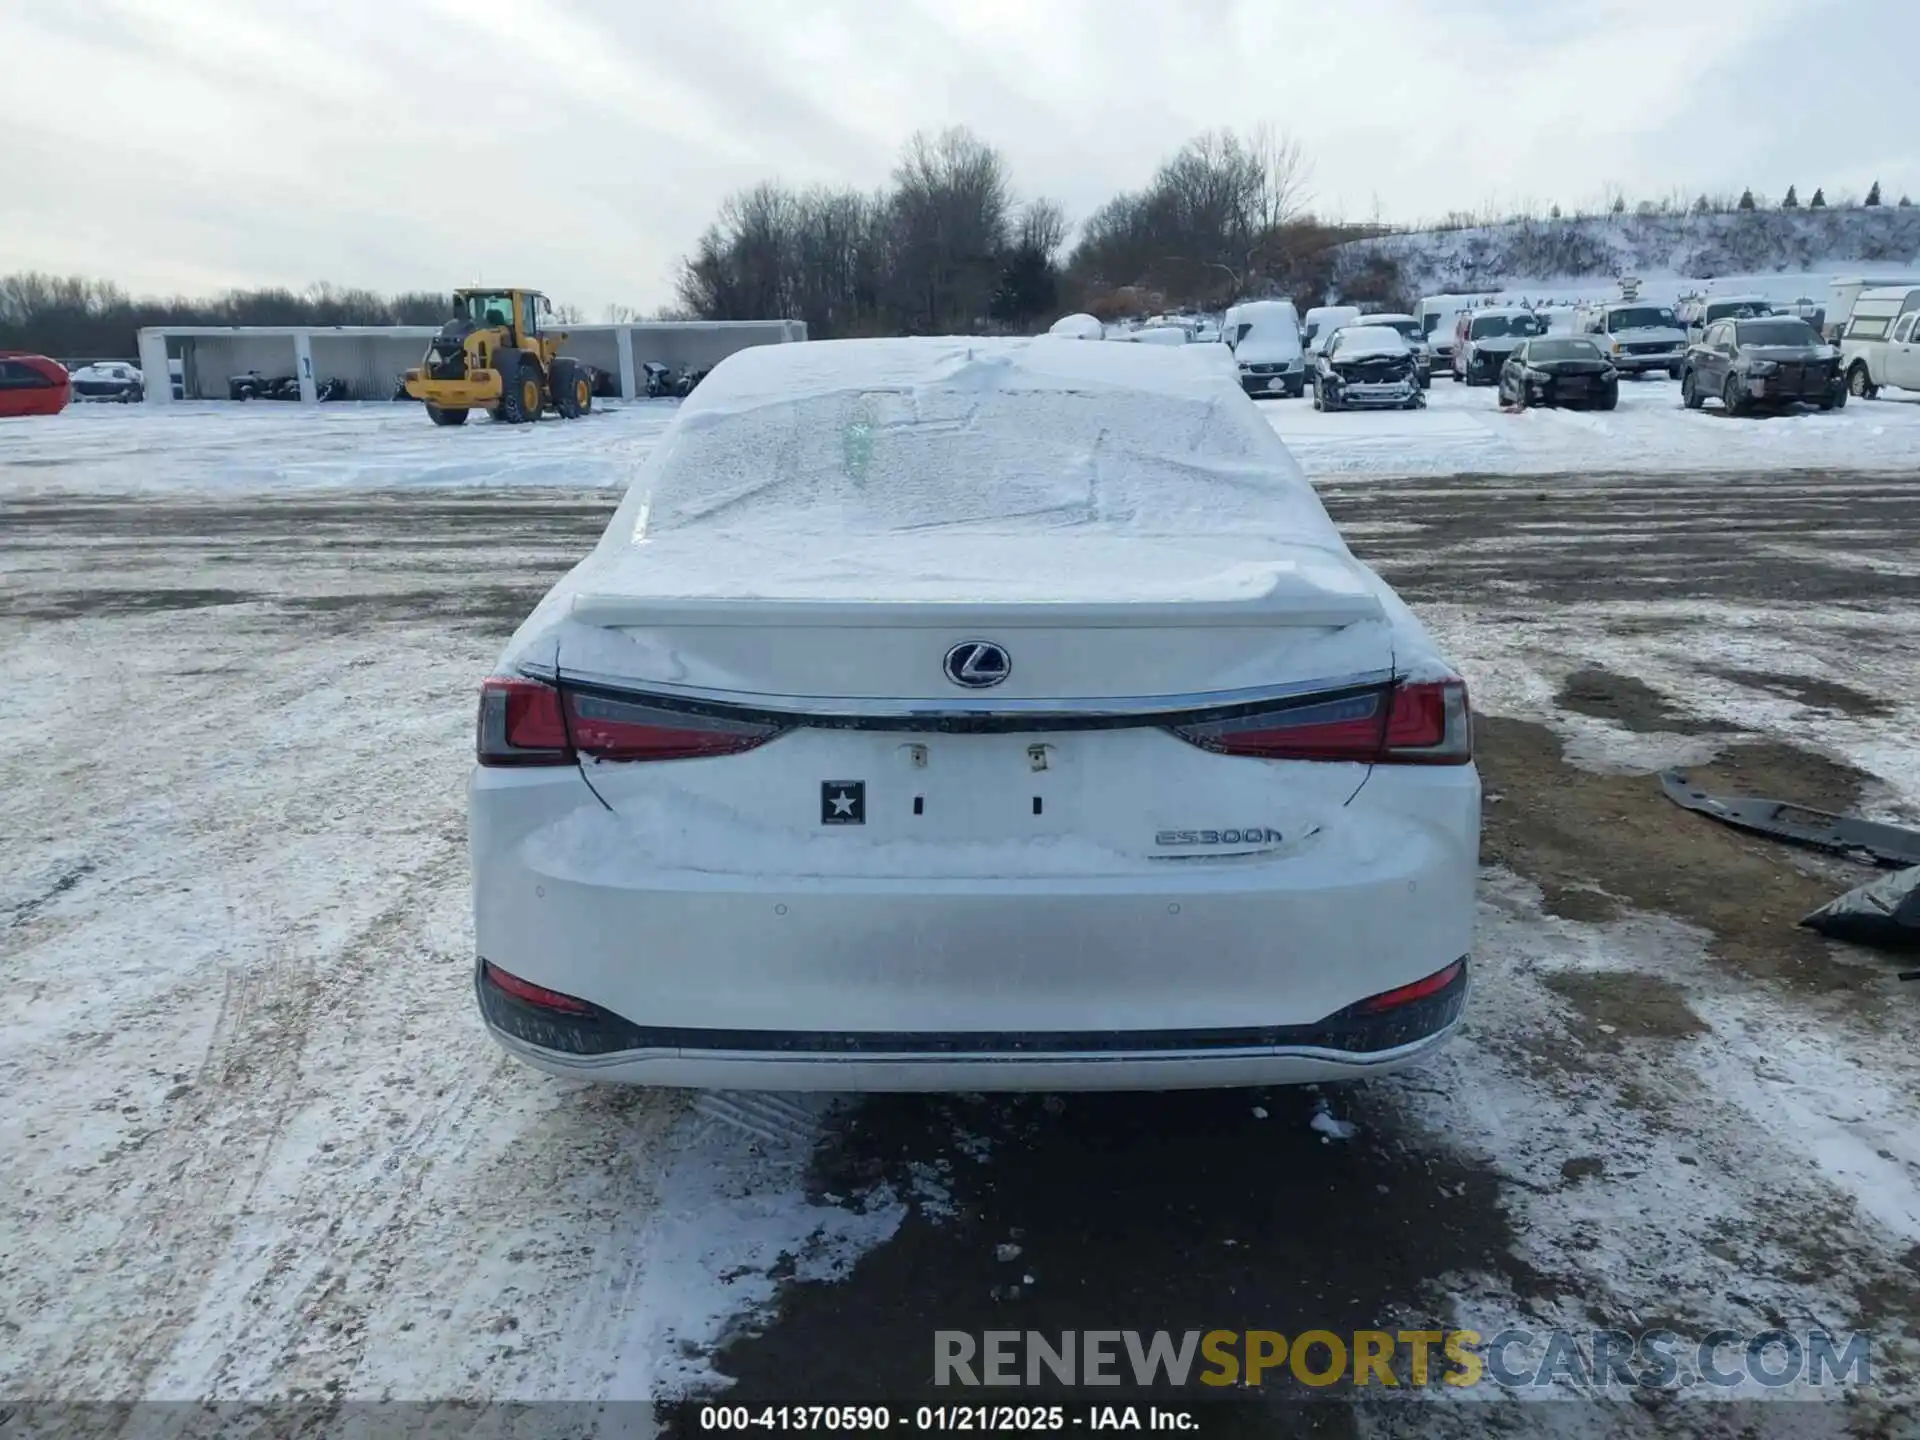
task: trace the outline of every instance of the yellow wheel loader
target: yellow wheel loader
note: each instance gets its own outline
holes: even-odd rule
[[[431,343],[421,366],[405,372],[404,389],[409,396],[422,402],[435,425],[463,425],[471,409],[485,409],[495,421],[515,424],[536,422],[548,408],[565,418],[576,418],[591,410],[593,386],[589,366],[557,353],[566,333],[549,330],[552,310],[543,294],[522,289],[464,289],[453,292],[454,314]]]

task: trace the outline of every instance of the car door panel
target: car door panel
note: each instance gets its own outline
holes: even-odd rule
[[[1899,318],[1887,347],[1884,382],[1903,388],[1920,389],[1920,342],[1916,342],[1916,327],[1920,327],[1920,313],[1910,313]]]

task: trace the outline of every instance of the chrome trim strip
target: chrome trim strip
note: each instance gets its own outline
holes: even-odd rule
[[[1462,1022],[1457,1018],[1443,1028],[1400,1046],[1374,1052],[1351,1052],[1316,1046],[1252,1046],[1221,1049],[997,1052],[855,1052],[703,1050],[680,1047],[648,1047],[587,1056],[547,1049],[506,1033],[483,1021],[488,1033],[503,1049],[529,1060],[582,1073],[646,1062],[712,1062],[743,1066],[788,1064],[853,1069],[873,1065],[933,1068],[945,1065],[985,1068],[1036,1066],[1087,1068],[1142,1063],[1198,1064],[1255,1060],[1301,1059],[1328,1062],[1363,1069],[1407,1060],[1450,1040]]]
[[[1389,684],[1397,677],[1391,668],[1258,687],[1166,694],[1093,698],[973,696],[927,697],[796,696],[722,689],[564,669],[522,663],[520,674],[544,682],[588,685],[640,699],[654,698],[768,714],[846,718],[968,719],[1060,717],[1090,719],[1183,714],[1248,706]]]

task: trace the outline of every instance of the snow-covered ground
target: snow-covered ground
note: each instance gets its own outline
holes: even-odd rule
[[[582,421],[507,428],[482,422],[451,430],[433,428],[415,406],[378,403],[309,406],[204,402],[162,407],[71,407],[60,416],[0,421],[0,497],[55,492],[322,490],[370,488],[544,486],[623,488],[672,417],[677,402],[658,400],[602,409]],[[1726,417],[1714,405],[1693,413],[1680,406],[1677,385],[1664,378],[1622,382],[1618,409],[1609,413],[1557,410],[1502,413],[1492,389],[1435,380],[1426,411],[1316,413],[1307,399],[1257,402],[1309,475],[1535,474],[1731,470],[1755,472],[1810,469],[1905,470],[1920,456],[1920,394],[1886,389],[1876,401],[1854,401],[1838,411]]]
[[[57,490],[105,493],[145,490],[221,492],[516,485],[622,489],[677,410],[676,400],[604,406],[578,421],[502,427],[482,419],[460,428],[434,427],[418,405],[382,402],[311,405],[271,402],[184,402],[163,406],[72,406],[40,427],[20,419],[0,419],[0,497]]]

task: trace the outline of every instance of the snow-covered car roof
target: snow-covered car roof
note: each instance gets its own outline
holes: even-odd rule
[[[1362,314],[1357,323],[1369,325],[1410,324],[1418,324],[1417,318],[1412,315],[1396,312],[1382,312]]]
[[[1095,316],[1081,312],[1064,316],[1054,322],[1047,332],[1051,335],[1069,338],[1098,340],[1104,337],[1104,326]]]
[[[1409,348],[1406,338],[1397,330],[1385,325],[1349,324],[1334,331],[1327,342],[1331,348],[1337,341],[1338,353],[1343,356],[1374,354],[1406,354]]]
[[[1142,327],[1118,338],[1139,343],[1170,345],[1183,345],[1189,342],[1189,332],[1182,327],[1168,325]]]

